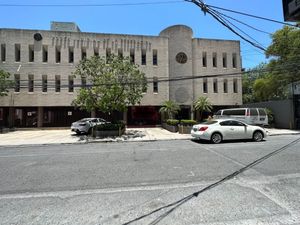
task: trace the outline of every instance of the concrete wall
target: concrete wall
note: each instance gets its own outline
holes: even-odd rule
[[[275,126],[276,128],[289,129],[293,129],[295,128],[294,117],[294,111],[293,104],[292,100],[280,100],[276,101],[271,101],[258,103],[246,104],[243,106],[248,107],[259,107],[266,108],[270,109],[273,113],[275,118]]]

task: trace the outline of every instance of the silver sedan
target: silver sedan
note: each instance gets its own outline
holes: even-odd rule
[[[211,120],[200,124],[194,125],[191,131],[191,135],[196,139],[201,140],[199,139],[208,140],[214,143],[219,143],[225,140],[251,139],[256,142],[261,141],[267,136],[266,131],[262,127],[250,125],[240,121],[232,119],[218,119],[214,120]]]

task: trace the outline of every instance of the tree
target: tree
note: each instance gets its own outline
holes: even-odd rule
[[[0,69],[0,96],[6,96],[9,91],[8,89],[12,86],[13,82],[10,80],[8,80],[10,76],[10,74],[9,73],[4,71]]]
[[[168,119],[173,119],[174,117],[174,115],[176,115],[180,109],[180,107],[177,103],[170,100],[166,101],[165,101],[159,111],[161,113],[166,113],[168,117]]]
[[[210,102],[207,97],[200,96],[194,103],[194,106],[195,110],[198,110],[200,114],[200,120],[202,119],[202,115],[204,111],[209,112],[211,112],[212,108],[212,104]]]
[[[108,60],[104,57],[94,56],[88,59],[82,60],[76,67],[74,74],[75,77],[78,76],[86,78],[89,83],[86,87],[81,88],[77,97],[73,102],[74,105],[88,111],[96,110],[98,109],[105,113],[111,113],[114,111],[119,111],[121,112],[126,111],[128,106],[139,104],[143,96],[142,93],[147,90],[147,83],[145,75],[138,68],[138,66],[131,63],[128,57],[125,58],[112,55]]]

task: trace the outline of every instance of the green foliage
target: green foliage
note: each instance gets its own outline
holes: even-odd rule
[[[10,76],[10,74],[9,73],[4,71],[0,69],[0,96],[6,96],[9,91],[8,89],[13,86],[13,81],[9,80],[8,80]]]
[[[127,56],[126,58],[111,55],[108,64],[105,57],[94,56],[88,59],[84,59],[78,64],[74,73],[72,74],[75,76],[85,77],[91,84],[86,87],[81,88],[77,97],[72,104],[88,111],[90,111],[98,109],[105,113],[110,113],[114,111],[125,111],[129,105],[134,105],[139,104],[143,96],[142,94],[147,88],[147,81],[144,73],[140,72],[137,65],[132,64]]]
[[[289,94],[289,85],[293,82],[300,80],[300,29],[286,26],[272,34],[272,42],[266,52],[266,56],[270,58],[270,62],[261,67],[261,65],[244,75],[243,80],[243,103],[281,99],[286,99]]]
[[[179,124],[179,120],[173,119],[169,119],[166,121],[168,125],[175,126],[177,126]]]
[[[198,123],[194,120],[181,120],[180,123],[181,125],[190,126],[197,124]]]
[[[209,112],[211,112],[213,107],[212,106],[212,105],[208,99],[209,98],[201,96],[194,102],[194,106],[195,110],[198,110],[200,114],[200,120],[202,117],[202,115],[204,111]]]
[[[160,113],[164,113],[167,114],[168,118],[169,119],[173,119],[174,117],[174,115],[176,115],[180,109],[180,107],[177,103],[170,100],[171,101],[165,101],[159,111]]]
[[[103,131],[114,130],[125,129],[125,123],[121,122],[117,122],[119,123],[110,123],[100,124],[95,126],[94,129],[98,131]]]
[[[268,123],[270,124],[274,124],[275,120],[275,118],[273,112],[268,108],[266,108],[266,112],[268,116]]]

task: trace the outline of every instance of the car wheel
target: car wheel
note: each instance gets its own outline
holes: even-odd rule
[[[263,136],[262,132],[258,131],[255,131],[253,134],[253,139],[255,142],[259,142],[263,140]]]
[[[213,133],[211,137],[211,142],[215,144],[217,144],[221,142],[222,140],[222,135],[219,133]]]

